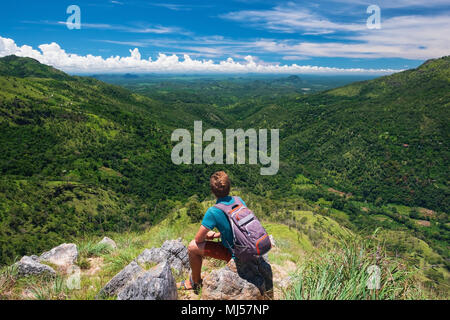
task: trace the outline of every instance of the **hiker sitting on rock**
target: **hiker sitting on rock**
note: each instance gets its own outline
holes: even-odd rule
[[[228,262],[233,258],[245,263],[245,261],[253,259],[268,252],[271,246],[269,237],[252,211],[248,209],[244,201],[239,197],[235,197],[229,196],[230,188],[230,181],[228,176],[224,171],[220,171],[213,174],[210,178],[210,184],[211,190],[217,199],[216,204],[207,210],[194,240],[191,241],[188,248],[191,271],[191,276],[189,280],[183,281],[176,286],[181,289],[198,291],[202,284],[201,271],[203,257],[210,257]],[[221,238],[221,243],[210,241],[217,238]],[[212,230],[216,228],[219,232]]]

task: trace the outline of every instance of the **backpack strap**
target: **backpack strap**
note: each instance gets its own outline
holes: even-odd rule
[[[227,205],[222,203],[218,203],[214,205],[214,207],[219,209],[225,213],[227,216],[229,211],[230,212],[232,210],[232,206],[231,205]]]
[[[237,212],[245,206],[243,204],[238,197],[234,196],[233,195],[234,202],[231,204],[227,205],[223,203],[218,203],[214,205],[214,207],[219,209],[224,212],[225,215],[230,224],[231,229],[233,237],[233,244],[228,243],[225,238],[225,240],[231,250],[233,250],[232,251],[234,255],[234,243],[236,243],[235,233],[233,227],[234,222],[233,221],[232,216],[234,212]]]
[[[213,206],[221,210],[227,214],[227,215],[231,215],[233,212],[238,210],[242,207],[244,206],[237,196],[233,196],[234,202],[231,204],[227,205],[223,203],[218,203]]]

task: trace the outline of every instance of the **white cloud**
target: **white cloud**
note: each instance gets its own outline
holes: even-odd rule
[[[368,6],[372,4],[376,4],[382,8],[413,8],[411,7],[417,8],[419,7],[424,8],[435,7],[433,8],[440,7],[449,7],[449,1],[447,0],[398,0],[392,1],[394,0],[378,0],[374,2],[373,0],[332,0],[332,2],[343,3],[354,5],[363,5]]]
[[[381,19],[381,29],[368,30],[363,14],[360,23],[337,23],[292,3],[282,6],[277,6],[268,10],[248,10],[232,12],[220,17],[243,23],[250,26],[265,29],[272,32],[307,35],[326,35],[317,42],[287,39],[279,40],[262,39],[253,43],[255,47],[268,52],[277,53],[288,56],[331,57],[358,58],[397,58],[423,60],[448,55],[450,51],[450,22],[448,9],[432,15],[404,15],[385,18],[382,10]],[[417,5],[419,1],[411,0],[404,0],[399,3],[390,1],[400,7]],[[430,1],[436,5],[445,3],[443,1],[436,0]]]
[[[4,38],[0,36],[0,57],[14,54],[23,57],[31,57],[43,63],[70,73],[96,73],[133,72],[137,73],[154,72],[162,73],[169,72],[225,73],[324,73],[357,74],[367,73],[386,74],[398,71],[390,69],[369,69],[355,68],[347,69],[293,64],[289,65],[269,64],[258,61],[251,56],[246,56],[242,62],[235,61],[231,58],[217,62],[210,60],[199,60],[193,59],[188,55],[183,55],[182,60],[176,55],[159,54],[156,60],[142,58],[141,54],[137,48],[130,50],[130,56],[125,57],[113,56],[106,58],[89,54],[84,56],[68,53],[56,43],[39,45],[39,51],[27,45],[18,46],[13,39]]]
[[[255,27],[263,28],[273,32],[290,33],[299,33],[307,35],[316,35],[333,33],[338,31],[349,32],[360,31],[365,29],[365,24],[357,23],[336,23],[297,4],[291,3],[284,5],[280,5],[268,10],[246,10],[227,13],[220,16],[222,18],[239,22],[251,25]]]
[[[83,22],[80,28],[85,29],[106,30],[130,33],[145,34],[172,34],[187,35],[191,35],[192,33],[181,28],[177,27],[157,25],[128,26],[124,25],[116,25],[100,23],[87,23]],[[67,21],[54,21],[42,20],[40,21],[20,21],[27,24],[50,25],[57,25],[61,26],[66,27]]]

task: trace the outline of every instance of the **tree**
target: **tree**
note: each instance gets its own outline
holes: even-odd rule
[[[187,204],[187,214],[190,218],[192,222],[199,222],[203,219],[203,214],[202,207],[200,203],[197,195],[193,195],[193,196],[189,198],[189,200]]]

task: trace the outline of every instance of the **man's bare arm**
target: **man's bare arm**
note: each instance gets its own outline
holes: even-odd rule
[[[196,243],[200,243],[205,241],[206,240],[210,240],[218,238],[220,238],[221,235],[220,232],[217,232],[211,231],[202,225],[199,229],[195,238]]]
[[[195,237],[195,242],[197,243],[201,243],[205,241],[207,237],[207,234],[211,231],[202,225],[199,229]]]

